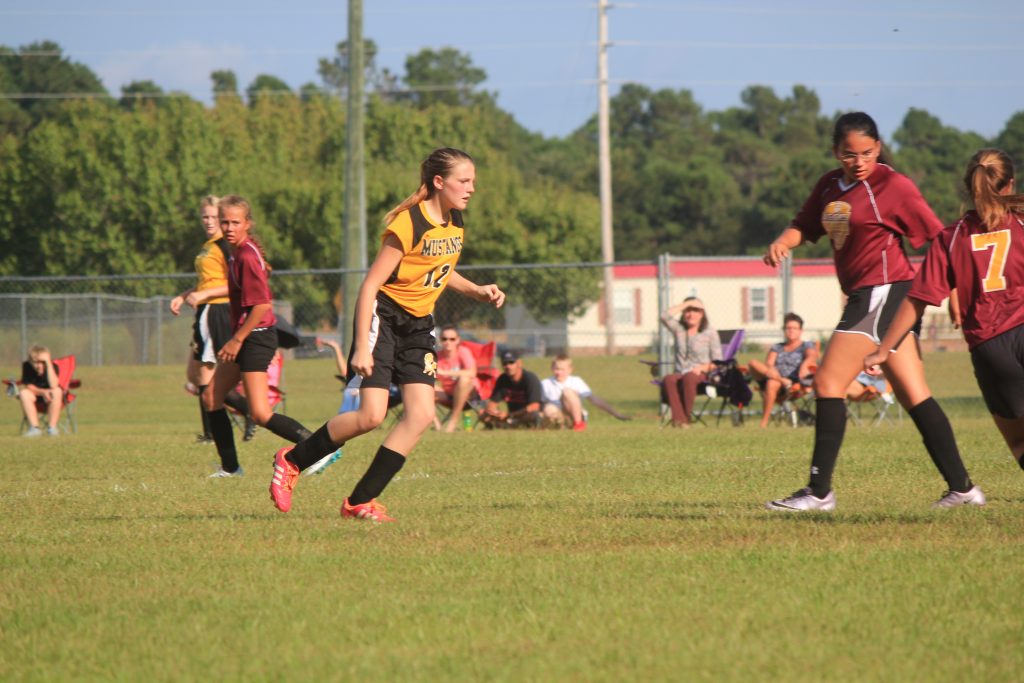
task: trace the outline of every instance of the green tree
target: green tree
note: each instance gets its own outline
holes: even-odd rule
[[[335,55],[331,59],[319,58],[317,71],[326,89],[345,99],[348,91],[349,52],[347,40],[337,43]],[[364,47],[364,76],[367,87],[370,91],[385,99],[390,99],[398,88],[398,78],[386,68],[378,68],[376,61],[378,50],[376,43],[370,39],[365,39],[363,43]]]
[[[487,79],[486,72],[482,69],[473,65],[470,56],[450,47],[446,47],[439,50],[425,49],[407,58],[405,63],[406,73],[403,79],[406,86],[412,90],[408,95],[408,99],[418,107],[425,108],[435,104],[442,104],[446,106],[465,106],[495,100],[491,93],[475,91],[475,87]]]
[[[249,85],[246,90],[247,98],[250,106],[254,106],[262,99],[271,98],[283,95],[291,94],[291,90],[287,84],[282,80],[275,76],[264,74],[259,74]]]
[[[159,105],[164,92],[156,83],[151,80],[145,80],[143,81],[134,81],[126,85],[121,88],[122,96],[119,102],[120,106],[125,109],[133,109],[140,106],[150,106]]]
[[[212,89],[214,97],[229,96],[238,96],[238,83],[236,74],[231,70],[216,70],[211,73]]]

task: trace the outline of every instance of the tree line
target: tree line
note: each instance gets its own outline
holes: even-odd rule
[[[118,98],[109,94],[88,67],[70,60],[54,42],[41,42],[15,49],[0,46],[0,93],[89,93],[80,99],[0,98],[0,275],[41,275],[182,272],[189,270],[200,238],[196,204],[206,194],[240,193],[253,201],[259,233],[276,268],[330,268],[341,264],[341,250],[347,46],[341,42],[333,56],[319,60],[320,84],[308,83],[294,89],[272,75],[259,75],[242,93],[233,71],[211,73],[212,107],[146,80],[125,85]],[[738,107],[706,112],[688,91],[628,85],[611,102],[616,258],[651,259],[663,252],[685,255],[759,253],[797,211],[817,176],[836,165],[830,151],[832,114],[823,113],[817,94],[801,85],[782,95],[765,86],[748,87]],[[596,116],[564,138],[546,138],[525,129],[496,104],[496,94],[479,89],[487,75],[456,49],[424,50],[407,58],[402,76],[376,66],[376,45],[367,45],[366,186],[370,259],[376,248],[381,216],[416,187],[418,163],[431,148],[447,144],[468,150],[478,161],[479,190],[469,212],[466,263],[507,263],[586,261],[599,259]],[[943,221],[952,221],[961,210],[960,178],[967,159],[981,145],[998,145],[1024,164],[1024,111],[1016,113],[993,141],[947,126],[926,111],[911,109],[888,143],[896,168],[912,177]],[[822,244],[802,253],[828,253]]]

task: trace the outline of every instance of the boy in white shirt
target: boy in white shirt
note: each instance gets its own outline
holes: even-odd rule
[[[610,404],[594,394],[584,380],[578,376],[572,374],[573,369],[571,360],[565,353],[555,357],[551,366],[553,376],[542,380],[541,384],[543,400],[542,414],[548,423],[560,426],[568,421],[574,431],[584,431],[586,427],[586,412],[583,407],[583,399],[589,400],[593,405],[604,410],[618,419],[627,420],[631,418],[617,412]]]

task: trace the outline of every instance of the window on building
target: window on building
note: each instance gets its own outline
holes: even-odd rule
[[[616,324],[631,325],[635,323],[636,309],[636,297],[632,288],[616,288],[614,291],[613,306],[614,310],[614,320]]]
[[[770,286],[764,287],[751,287],[743,286],[741,290],[741,312],[743,324],[761,322],[774,323],[777,314],[775,308],[775,296],[774,287]]]

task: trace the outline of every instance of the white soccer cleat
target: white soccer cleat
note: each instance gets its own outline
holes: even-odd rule
[[[984,506],[987,501],[983,491],[976,485],[966,492],[946,491],[940,499],[934,503],[932,507],[937,508],[951,508],[966,505]]]
[[[816,497],[808,486],[807,487],[797,491],[785,498],[769,501],[766,505],[767,510],[780,511],[831,511],[835,509],[836,499],[832,490],[823,498]]]

